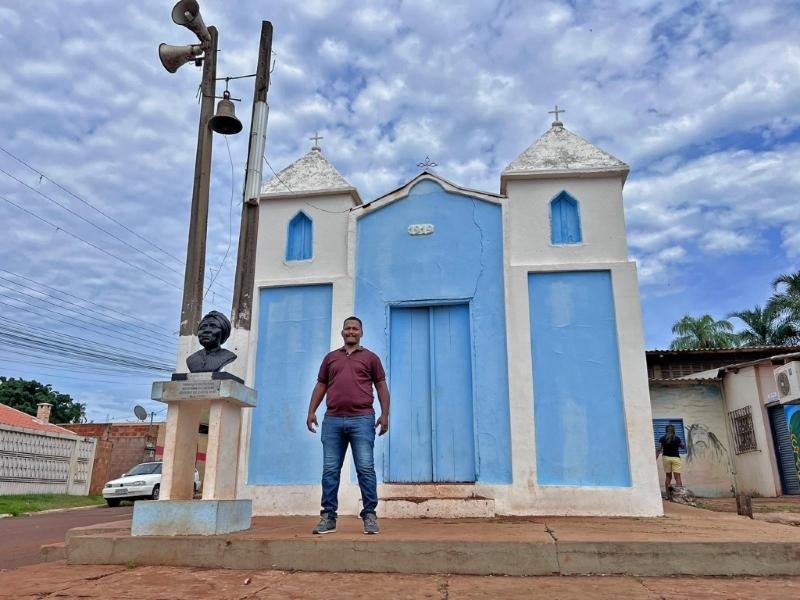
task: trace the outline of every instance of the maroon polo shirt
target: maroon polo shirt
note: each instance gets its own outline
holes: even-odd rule
[[[327,354],[323,360],[318,375],[318,381],[327,385],[326,416],[358,416],[374,414],[373,403],[373,385],[385,380],[385,373],[380,360],[376,354],[362,347],[357,348],[349,356],[343,347]]]

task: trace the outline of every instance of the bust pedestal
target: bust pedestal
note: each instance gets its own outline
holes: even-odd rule
[[[242,408],[253,408],[256,404],[256,391],[226,373],[191,373],[175,375],[181,380],[153,382],[152,398],[168,405],[160,495],[157,502],[137,502],[134,506],[132,535],[211,535],[244,530],[250,528],[252,511],[251,501],[236,499],[236,480],[238,472],[239,446]],[[202,500],[193,500],[193,481],[197,444],[197,436],[202,410],[209,409],[209,430],[206,457],[205,479],[202,483]]]

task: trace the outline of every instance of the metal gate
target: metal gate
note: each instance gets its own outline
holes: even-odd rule
[[[788,427],[783,405],[769,407],[768,409],[774,444],[783,494],[800,494],[800,476],[797,470]]]

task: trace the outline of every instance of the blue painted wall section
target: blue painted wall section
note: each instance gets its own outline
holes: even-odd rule
[[[287,233],[287,240],[286,259],[290,261],[303,260],[308,260],[312,258],[313,238],[313,225],[311,219],[301,211],[294,217],[289,222]]]
[[[423,180],[412,187],[408,196],[362,217],[358,222],[355,300],[355,313],[363,319],[365,333],[362,343],[377,353],[386,365],[390,365],[390,323],[392,307],[468,304],[472,365],[463,364],[462,375],[472,367],[473,429],[476,481],[491,483],[511,483],[511,460],[504,303],[502,215],[500,205],[445,190],[433,181]],[[386,440],[380,437],[376,447],[376,465],[379,477],[384,477]],[[433,235],[410,236],[407,227],[414,224],[433,224]],[[399,397],[405,381],[394,381],[390,368],[389,383]],[[394,400],[392,413],[402,410]]]
[[[578,201],[565,191],[561,191],[550,203],[551,232],[551,243],[557,245],[581,243],[582,239],[580,220],[579,207]]]
[[[264,289],[260,290],[255,386],[258,393],[258,404],[253,413],[248,471],[248,484],[308,484],[319,483],[321,477],[322,451],[319,434],[312,435],[305,427],[309,398],[315,383],[321,361],[330,349],[332,287],[328,285],[310,285]],[[321,424],[324,404],[318,412],[318,419]]]
[[[536,439],[537,479],[543,485],[627,487],[631,485],[629,462],[618,353],[615,312],[610,273],[606,271],[574,271],[529,274],[529,289],[532,355],[534,382],[534,408]]]

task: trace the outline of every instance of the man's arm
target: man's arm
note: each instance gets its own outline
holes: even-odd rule
[[[376,427],[380,426],[379,435],[383,435],[388,431],[389,425],[389,415],[390,393],[385,379],[375,384],[379,401],[381,408],[381,414],[376,423]]]
[[[315,434],[318,423],[315,414],[325,395],[327,390],[327,384],[318,381],[315,386],[311,396],[308,413],[306,424],[309,431]]]
[[[658,449],[656,451],[656,459],[658,458],[661,453],[663,449],[663,443],[662,441],[659,445]]]

